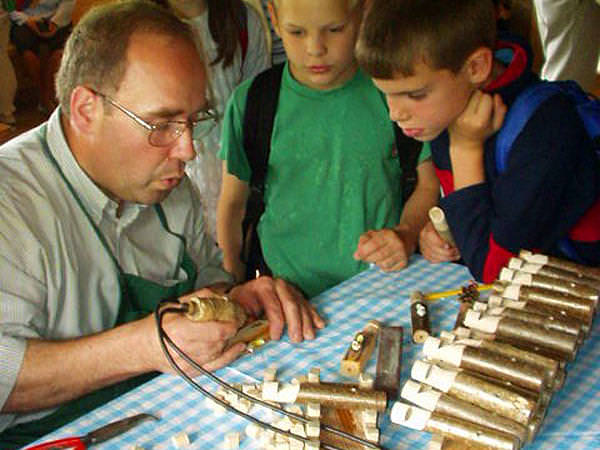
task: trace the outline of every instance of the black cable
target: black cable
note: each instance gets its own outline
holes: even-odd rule
[[[310,442],[310,439],[299,436],[284,430],[279,429],[269,424],[234,408],[227,403],[205,389],[198,384],[182,370],[180,366],[174,361],[165,344],[165,340],[184,360],[205,374],[209,373],[190,358],[171,340],[162,327],[162,319],[165,314],[171,312],[180,312],[185,311],[185,308],[164,308],[158,315],[157,322],[160,341],[162,349],[170,364],[178,374],[194,388],[228,410],[258,425],[269,429],[276,433],[281,433],[293,438],[301,440],[304,442]],[[254,401],[255,399],[236,389],[219,379],[218,380],[219,384],[241,394],[249,400]],[[335,447],[324,447],[333,450],[341,450]]]
[[[174,360],[168,351],[165,341],[181,357],[194,368],[221,386],[236,393],[251,402],[270,409],[276,412],[287,416],[304,423],[309,423],[312,421],[303,416],[287,411],[258,399],[253,397],[234,387],[216,376],[202,367],[178,347],[171,339],[162,327],[162,319],[166,313],[181,313],[187,311],[187,305],[182,305],[176,308],[172,307],[161,309],[162,301],[155,311],[155,318],[161,347],[168,361],[175,371],[189,384],[204,395],[208,397],[229,411],[234,413],[258,425],[269,429],[277,433],[281,433],[304,442],[311,442],[311,440],[277,428],[254,417],[240,411],[234,408],[202,387],[186,374]],[[321,424],[322,429],[352,441],[371,448],[384,450],[383,448],[373,443],[360,438],[356,436],[325,424]],[[340,450],[336,447],[322,443],[322,448],[333,450]]]
[[[219,378],[199,365],[177,346],[164,331],[161,326],[160,330],[171,347],[188,363],[218,384],[231,391],[235,392],[251,402],[270,409],[279,413],[295,419],[304,423],[310,423],[311,420],[297,414],[290,412],[251,396],[238,389]],[[320,428],[326,431],[363,445],[376,449],[382,449],[382,447],[351,434],[325,424],[320,424]],[[240,412],[233,407],[232,412]],[[177,309],[178,313],[186,310]],[[328,444],[322,444],[325,446]]]

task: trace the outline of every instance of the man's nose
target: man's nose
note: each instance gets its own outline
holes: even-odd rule
[[[196,152],[194,148],[192,135],[193,135],[191,127],[186,127],[183,132],[176,141],[174,146],[172,150],[172,157],[175,157],[185,162],[189,161],[195,158]]]

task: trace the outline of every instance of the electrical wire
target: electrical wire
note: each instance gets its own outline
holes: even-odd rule
[[[285,435],[289,437],[303,441],[304,443],[313,442],[309,439],[275,427],[233,407],[201,386],[187,374],[175,361],[168,350],[167,345],[173,349],[178,355],[195,369],[221,386],[239,395],[249,401],[304,423],[310,423],[311,420],[300,415],[290,412],[251,396],[224,381],[205,369],[179,348],[167,334],[162,325],[163,316],[168,313],[184,313],[187,309],[187,305],[179,303],[178,307],[161,308],[166,302],[177,303],[177,301],[167,300],[160,303],[154,313],[160,345],[168,361],[172,367],[188,384],[226,409],[260,426]],[[320,424],[321,429],[370,448],[384,450],[383,447],[328,425]],[[321,443],[321,448],[328,450],[342,450],[328,444]]]

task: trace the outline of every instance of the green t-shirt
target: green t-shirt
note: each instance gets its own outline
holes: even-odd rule
[[[400,170],[393,129],[383,97],[368,77],[361,71],[341,87],[325,91],[308,88],[294,80],[286,65],[283,75],[278,106],[273,128],[271,151],[265,184],[265,211],[260,220],[258,230],[265,259],[274,274],[295,284],[311,297],[365,269],[368,265],[353,258],[359,237],[364,231],[396,226],[403,206],[400,191]],[[221,157],[227,161],[227,171],[248,183],[251,172],[243,147],[243,116],[251,79],[239,86],[230,99],[224,118]]]

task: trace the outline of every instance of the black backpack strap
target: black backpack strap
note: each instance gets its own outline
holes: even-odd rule
[[[422,148],[422,143],[406,136],[401,130],[395,122],[394,128],[396,147],[398,154],[398,159],[402,170],[401,179],[402,200],[405,203],[413,192],[417,184],[418,179],[417,170],[418,159]]]
[[[278,101],[284,64],[278,64],[258,74],[253,81],[248,92],[243,123],[243,144],[251,171],[250,188],[251,192],[246,205],[246,214],[242,224],[243,238],[243,253],[242,258],[247,264],[247,279],[254,279],[256,270],[261,274],[271,274],[265,262],[256,230],[256,226],[265,208],[264,199],[264,188],[269,156],[271,148],[271,138]]]
[[[243,66],[247,53],[249,41],[248,22],[248,6],[242,1],[242,7],[240,11],[241,29],[240,28],[239,40],[241,48],[242,62],[242,66]]]
[[[248,92],[243,125],[243,140],[244,148],[252,173],[250,186],[263,192],[269,154],[274,121],[279,95],[284,64],[278,64],[258,74],[253,81]]]

